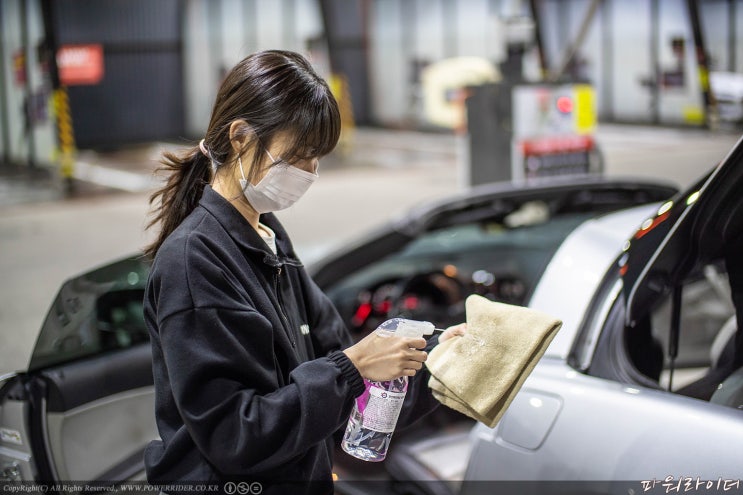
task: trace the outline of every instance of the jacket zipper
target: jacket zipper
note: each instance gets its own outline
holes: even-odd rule
[[[293,335],[291,331],[291,326],[283,306],[283,302],[281,292],[279,286],[280,282],[279,278],[282,271],[282,267],[276,267],[276,271],[274,277],[276,295],[278,303],[279,308],[279,312],[284,322],[285,326],[285,331],[288,337],[293,348],[296,348],[296,342]]]

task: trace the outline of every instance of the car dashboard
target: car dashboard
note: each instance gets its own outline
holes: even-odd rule
[[[501,223],[482,221],[461,224],[425,232],[397,251],[370,262],[325,290],[357,340],[371,332],[384,320],[394,317],[402,317],[430,321],[441,328],[465,321],[464,302],[468,295],[477,294],[504,303],[524,305],[545,267],[565,237],[578,225],[593,215],[584,213],[574,213],[551,218],[548,222],[509,227]]]

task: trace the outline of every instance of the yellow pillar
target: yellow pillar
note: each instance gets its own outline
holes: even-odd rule
[[[353,136],[355,129],[355,123],[349,86],[346,77],[341,74],[332,74],[328,80],[331,91],[338,102],[341,119],[341,133],[339,141],[339,150],[345,154],[351,150],[353,143]]]
[[[58,142],[57,156],[60,166],[60,176],[67,181],[72,179],[74,171],[76,148],[68,95],[66,86],[62,86],[53,92],[53,106],[55,114],[57,126],[57,144]]]

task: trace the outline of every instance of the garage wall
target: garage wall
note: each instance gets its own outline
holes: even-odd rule
[[[597,91],[599,119],[610,121],[680,125],[698,125],[703,119],[703,104],[686,0],[603,0],[591,21],[570,73],[571,77],[592,82]],[[373,106],[376,119],[381,123],[396,125],[425,120],[420,113],[420,96],[418,74],[422,65],[448,57],[472,55],[485,57],[496,63],[502,62],[505,50],[506,24],[520,16],[531,16],[528,2],[505,0],[414,0],[403,2],[392,0],[371,0],[370,36]],[[743,0],[707,0],[698,2],[711,70],[743,71],[743,45],[741,41],[743,26]],[[553,71],[560,65],[566,47],[575,38],[592,0],[539,0],[546,59]],[[535,80],[540,74],[535,50],[531,47],[525,54],[523,76],[528,80]]]
[[[395,0],[374,0],[370,2],[369,36],[372,96],[374,100],[372,106],[374,117],[378,122],[394,125],[416,123],[425,125],[425,118],[422,114],[420,70],[429,64],[443,59],[465,55],[487,58],[497,64],[505,59],[505,48],[499,13],[502,9],[513,10],[506,5],[516,3],[497,0],[414,0],[402,2]]]
[[[51,19],[59,47],[80,45],[101,47],[103,52],[103,77],[97,82],[69,83],[68,91],[76,142],[79,148],[107,147],[168,139],[183,134],[183,78],[181,44],[181,6],[178,0],[59,0],[52,2]]]
[[[223,73],[248,54],[259,50],[279,48],[297,51],[311,58],[319,72],[328,74],[327,52],[315,49],[323,45],[316,41],[322,37],[323,29],[318,2],[314,0],[184,0],[184,53],[185,117],[186,133],[191,136],[200,136],[206,129],[215,95]]]
[[[594,83],[598,98],[600,120],[617,121],[666,124],[698,124],[702,103],[685,0],[603,0],[591,23],[572,70],[573,76]],[[428,125],[422,112],[421,69],[427,64],[454,56],[480,56],[500,65],[505,60],[507,25],[513,19],[530,17],[529,2],[513,0],[366,0],[367,7],[371,121],[377,125]],[[323,25],[318,0],[173,0],[179,3],[182,65],[168,76],[178,77],[182,86],[182,135],[195,138],[203,134],[217,87],[225,70],[251,51],[268,48],[293,49],[309,56],[322,75],[329,75],[328,53],[323,40]],[[0,11],[0,154],[5,162],[48,164],[54,160],[55,128],[49,105],[50,88],[47,69],[37,50],[44,36],[40,0],[1,0]],[[743,45],[740,40],[743,23],[743,0],[707,0],[699,2],[704,33],[712,70],[743,71]],[[590,0],[539,0],[547,59],[555,67],[582,21]],[[533,81],[541,75],[536,50],[530,46],[523,55],[523,77]]]
[[[31,164],[35,166],[48,166],[53,161],[52,152],[55,140],[55,129],[51,116],[48,98],[50,94],[48,74],[36,48],[44,37],[40,5],[37,1],[15,0],[1,0],[0,6],[0,157],[3,163]]]

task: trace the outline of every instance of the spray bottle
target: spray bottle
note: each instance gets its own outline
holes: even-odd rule
[[[356,399],[341,445],[344,451],[353,456],[366,461],[378,462],[384,460],[401,410],[408,386],[408,376],[403,376],[390,381],[378,382],[364,379],[366,389],[364,393]],[[393,318],[382,323],[375,331],[388,332],[405,337],[420,337],[433,334],[435,328],[432,323],[401,318]]]

